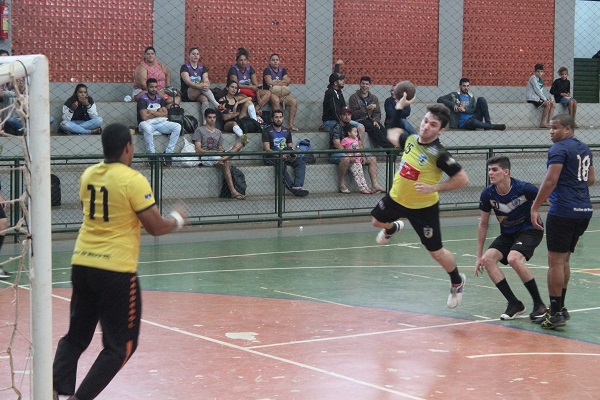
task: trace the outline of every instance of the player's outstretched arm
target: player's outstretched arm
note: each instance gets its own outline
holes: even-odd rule
[[[187,219],[183,207],[175,208],[168,217],[165,217],[160,214],[158,207],[155,205],[151,207],[139,213],[138,212],[138,217],[147,232],[154,236],[160,236],[182,228],[183,226],[187,224]]]

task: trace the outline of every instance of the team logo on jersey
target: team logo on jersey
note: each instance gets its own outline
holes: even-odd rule
[[[521,206],[521,198],[519,197],[516,198],[511,200],[512,204],[515,208],[519,206],[520,204]]]
[[[152,194],[150,193],[148,194],[147,194],[143,197],[146,199],[150,199],[152,196]]]
[[[418,161],[419,165],[423,166],[424,165],[428,162],[429,158],[426,154],[422,153],[421,153],[418,158]]]
[[[403,160],[401,163],[400,168],[399,174],[404,178],[409,180],[416,181],[418,180],[420,174],[419,170],[415,168],[407,162]]]
[[[433,228],[427,226],[423,228],[423,233],[425,237],[425,238],[430,239],[433,237]]]
[[[426,149],[432,154],[435,155],[439,154],[438,153],[438,149],[437,145],[433,145],[435,146],[431,146]]]
[[[150,103],[149,105],[148,103],[147,109],[151,111],[158,111],[161,107],[162,106],[158,103]]]

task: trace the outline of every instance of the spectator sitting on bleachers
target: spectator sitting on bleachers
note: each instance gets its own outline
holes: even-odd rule
[[[340,66],[344,61],[340,59],[335,63],[332,74],[329,77],[329,83],[326,90],[323,102],[322,125],[323,131],[330,132],[333,126],[340,123],[341,119],[341,109],[347,106],[342,91],[344,85],[345,75],[340,74]],[[349,121],[352,125],[357,127],[360,139],[363,140],[365,133],[365,127],[361,124],[355,121]]]
[[[352,120],[362,124],[370,139],[370,144],[385,148],[390,148],[394,147],[387,139],[387,132],[381,123],[381,109],[379,101],[376,95],[370,92],[371,80],[370,76],[362,76],[360,79],[360,88],[353,94],[349,97],[349,107],[352,112]],[[359,139],[364,142],[364,136]]]
[[[257,119],[255,108],[250,97],[244,97],[240,99],[236,96],[239,87],[237,81],[228,81],[226,87],[226,95],[219,100],[219,109],[223,123],[223,130],[227,132],[234,132],[240,139],[242,144],[246,145],[248,141],[247,137],[238,123],[239,119],[249,116],[253,119]]]
[[[344,150],[341,140],[347,135],[344,130],[347,125],[352,125],[351,117],[352,113],[349,108],[344,107],[340,110],[341,116],[341,120],[332,127],[330,131],[330,149],[337,149]],[[346,187],[345,179],[353,157],[349,156],[345,152],[331,153],[329,162],[338,165],[338,188],[340,193],[349,194],[350,190]],[[373,192],[385,193],[385,189],[379,186],[377,179],[377,170],[378,168],[376,159],[374,155],[365,154],[366,158],[365,164],[368,165],[368,172],[371,179]],[[359,148],[363,148],[363,144],[361,140]]]
[[[278,159],[281,155],[278,153],[285,150],[294,150],[292,135],[289,129],[283,127],[283,121],[284,119],[282,110],[277,109],[272,112],[273,124],[264,129],[262,136],[263,148],[267,153],[263,159],[264,165],[278,166]],[[309,192],[303,189],[305,178],[306,165],[303,157],[296,155],[283,154],[285,164],[283,172],[284,187],[296,196],[302,197],[307,196]],[[287,165],[291,166],[294,170],[294,180],[292,180],[287,170]]]
[[[20,78],[15,80],[17,85],[15,88],[12,82],[5,85],[2,92],[3,109],[6,109],[2,114],[2,119],[6,119],[4,123],[4,131],[9,134],[18,136],[22,136],[24,133],[23,123],[20,116],[13,110],[6,108],[16,103],[18,107],[22,105],[25,113],[27,110],[28,102],[21,103],[21,100],[17,97],[19,93],[23,96],[25,95],[25,78]],[[50,125],[52,125],[54,121],[54,117],[50,115]]]
[[[550,128],[550,120],[553,116],[556,104],[551,98],[547,98],[543,91],[544,87],[544,82],[542,78],[544,72],[544,68],[542,64],[536,64],[534,67],[534,74],[529,78],[526,90],[526,102],[533,104],[538,108],[543,106],[544,108],[539,126],[543,128]]]
[[[146,82],[147,92],[140,95],[137,104],[137,117],[139,129],[143,134],[146,147],[148,153],[155,154],[155,149],[153,139],[153,135],[170,135],[170,137],[165,153],[173,153],[177,142],[181,132],[181,125],[175,122],[168,121],[168,114],[165,99],[159,96],[158,91],[158,85],[156,79],[150,77]],[[172,161],[170,157],[164,156],[162,159],[164,166],[171,166]]]
[[[144,52],[144,61],[134,70],[134,86],[132,96],[134,101],[138,101],[139,97],[143,94],[147,92],[146,82],[148,78],[155,78],[158,85],[158,93],[160,97],[165,97],[165,88],[172,86],[171,85],[171,73],[167,66],[158,62],[156,58],[156,51],[152,46],[148,46]],[[181,101],[181,96],[177,96],[173,99],[169,97],[167,100],[167,105],[174,101],[178,105]]]
[[[259,87],[255,69],[249,64],[250,53],[244,48],[239,48],[236,54],[236,63],[231,66],[228,72],[227,81],[231,80],[237,82],[239,86],[239,91],[240,95],[244,95],[249,97],[254,101],[256,101],[256,113],[261,114],[263,106],[271,101],[271,92],[268,90],[261,90]]]
[[[201,102],[201,115],[204,115],[204,111],[211,106],[216,110],[219,105],[210,88],[210,82],[208,76],[208,68],[199,62],[200,58],[200,50],[196,47],[192,47],[189,51],[189,61],[182,65],[180,69],[180,80],[182,101],[187,102]]]
[[[203,166],[214,166],[221,169],[233,199],[240,200],[244,200],[245,196],[236,190],[233,181],[230,168],[230,156],[211,155],[206,153],[224,153],[222,132],[216,128],[217,113],[214,109],[208,108],[204,113],[204,118],[205,124],[196,129],[192,136],[192,140],[195,146],[196,152],[201,153],[200,161]],[[242,143],[236,142],[227,152],[233,153],[239,152],[242,147]]]
[[[386,114],[384,125],[386,129],[393,127],[394,116],[397,111],[396,106],[398,99],[395,98],[394,91],[395,86],[392,86],[391,91],[391,95],[386,99],[384,103],[384,107]],[[399,111],[402,113],[401,120],[404,125],[404,130],[410,134],[419,134],[414,127],[407,119],[411,112],[411,108],[408,104],[404,109]]]
[[[456,129],[457,128],[469,130],[475,130],[479,128],[486,130],[506,130],[505,124],[492,124],[486,99],[483,97],[476,97],[469,92],[470,82],[468,78],[464,77],[459,80],[460,92],[452,92],[444,96],[438,98],[437,102],[445,105],[451,111],[450,128]]]
[[[571,96],[570,87],[570,82],[568,78],[568,69],[565,67],[560,67],[558,71],[559,78],[554,81],[550,90],[550,92],[554,97],[556,103],[560,104],[568,109],[569,115],[573,118],[574,122],[576,118],[577,106],[577,101]],[[578,128],[578,126],[575,122],[575,127]]]
[[[62,108],[63,112],[62,115],[61,130],[67,133],[87,135],[92,134],[99,134],[103,131],[101,127],[103,120],[98,115],[97,109],[93,99],[88,94],[88,87],[84,84],[80,83],[76,87],[72,96],[67,99]]]
[[[287,105],[289,108],[289,126],[290,131],[298,131],[294,124],[298,104],[296,99],[291,93],[289,86],[291,82],[286,69],[280,65],[280,56],[277,54],[272,54],[270,58],[270,62],[263,72],[263,88],[271,90],[271,100],[270,102],[272,110],[284,110]]]

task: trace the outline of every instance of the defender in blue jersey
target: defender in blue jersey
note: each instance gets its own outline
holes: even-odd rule
[[[537,320],[544,329],[553,329],[566,325],[566,320],[570,319],[570,315],[565,307],[565,299],[570,273],[570,257],[579,239],[587,228],[593,212],[588,188],[595,182],[592,154],[588,146],[575,137],[575,123],[572,117],[562,114],[551,119],[550,136],[554,145],[548,150],[547,173],[531,209],[531,223],[538,229],[542,229],[538,208],[548,199],[551,203],[546,222],[546,239],[548,251],[548,288],[550,299],[550,311]]]
[[[505,156],[498,156],[489,159],[486,163],[491,184],[482,191],[479,206],[481,217],[478,230],[478,238],[477,259],[475,265],[475,277],[485,269],[496,286],[504,296],[508,303],[506,310],[500,317],[501,320],[510,320],[523,313],[526,309],[523,303],[515,296],[498,264],[500,262],[505,265],[509,264],[516,272],[529,292],[533,300],[533,311],[529,314],[532,320],[544,315],[547,310],[540,296],[535,279],[525,263],[530,259],[543,237],[543,232],[534,228],[530,221],[530,213],[531,205],[539,190],[530,183],[515,179],[510,177],[511,165],[509,158]],[[487,251],[483,253],[486,236],[488,231],[490,214],[493,209],[500,226],[501,234],[492,242]]]

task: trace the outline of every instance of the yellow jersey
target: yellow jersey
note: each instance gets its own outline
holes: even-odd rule
[[[418,140],[419,136],[405,133],[400,136],[400,148],[404,150],[399,167],[394,177],[392,187],[389,194],[392,199],[406,208],[415,209],[430,207],[439,201],[439,196],[437,192],[426,194],[418,193],[414,186],[415,181],[433,185],[441,181],[442,173],[452,176],[459,172],[462,168],[451,156],[441,144],[438,139],[428,144],[420,144]]]
[[[136,214],[151,207],[156,203],[148,180],[137,171],[120,162],[108,163],[101,162],[86,169],[80,178],[80,195],[83,211],[83,223],[78,235],[72,260],[72,264],[87,266],[111,271],[132,273],[136,272],[138,263],[141,231],[141,224]]]

